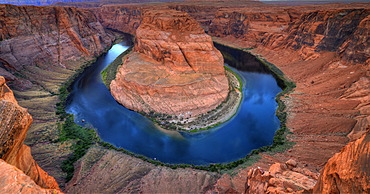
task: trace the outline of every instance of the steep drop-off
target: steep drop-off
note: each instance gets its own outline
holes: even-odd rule
[[[0,192],[3,193],[30,193],[55,194],[60,193],[60,191],[53,189],[44,189],[37,185],[36,184],[32,179],[23,172],[15,167],[11,165],[0,159],[0,168],[2,173],[0,175]]]
[[[115,38],[114,34],[105,30],[93,13],[86,10],[79,10],[75,8],[0,5],[0,75],[4,76],[9,86],[13,91],[20,105],[27,108],[34,119],[26,138],[25,143],[32,148],[32,154],[39,165],[54,177],[59,183],[63,184],[65,175],[61,170],[61,162],[70,155],[69,142],[58,142],[59,134],[57,123],[58,117],[55,113],[55,105],[58,101],[59,88],[71,76],[76,73],[76,70],[89,63],[111,45]]]
[[[322,171],[318,182],[314,188],[313,193],[369,193],[370,191],[370,146],[370,131],[368,130],[362,137],[355,141],[350,143],[343,148],[340,153],[335,154],[327,163],[324,167]]]
[[[228,82],[223,65],[223,58],[221,54],[214,46],[210,36],[206,35],[200,25],[186,13],[173,10],[161,10],[159,11],[146,11],[143,15],[143,20],[136,32],[136,42],[134,52],[128,55],[124,59],[123,64],[119,69],[115,80],[113,80],[110,86],[112,94],[118,102],[130,109],[148,113],[153,112],[162,113],[184,117],[190,117],[205,113],[215,108],[225,100],[229,91],[229,87]]]
[[[40,186],[44,188],[55,189],[60,189],[54,178],[50,176],[40,168],[31,156],[31,152],[29,147],[23,144],[26,137],[26,134],[32,122],[32,117],[27,111],[27,110],[19,106],[13,95],[13,93],[5,83],[4,77],[0,76],[0,124],[0,157],[6,162],[20,169],[21,170]]]

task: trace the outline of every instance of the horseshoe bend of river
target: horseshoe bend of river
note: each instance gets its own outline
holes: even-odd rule
[[[120,148],[166,163],[181,163],[199,165],[204,165],[212,163],[222,163],[231,162],[243,158],[252,150],[272,143],[275,132],[280,127],[280,122],[275,114],[277,106],[275,97],[281,90],[275,79],[266,69],[263,64],[259,63],[253,56],[242,56],[244,52],[224,47],[219,45],[218,48],[224,55],[235,56],[241,60],[236,64],[225,59],[226,63],[237,68],[231,68],[243,79],[243,98],[237,114],[227,122],[214,128],[199,132],[186,132],[159,130],[153,122],[145,117],[118,104],[102,81],[100,72],[130,46],[126,41],[113,46],[108,52],[100,57],[93,65],[89,67],[74,81],[66,110],[69,113],[74,114],[76,123],[80,125],[88,125],[96,130],[102,140]]]

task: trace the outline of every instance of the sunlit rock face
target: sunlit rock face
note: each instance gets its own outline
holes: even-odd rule
[[[26,111],[28,110],[19,106],[18,103],[14,97],[13,93],[5,83],[4,77],[0,76],[0,146],[0,158],[21,170],[30,177],[28,179],[35,181],[38,185],[44,188],[59,189],[58,185],[54,178],[48,175],[45,171],[41,169],[32,157],[30,148],[23,144],[28,130],[32,122],[32,116]],[[5,177],[0,177],[0,181],[6,178],[8,180],[10,179]],[[8,165],[0,165],[0,169],[5,166]],[[18,173],[9,171],[10,174]],[[13,182],[8,184],[14,184]]]
[[[335,154],[327,163],[323,169],[320,176],[319,181],[314,188],[314,193],[370,193],[370,183],[369,185],[370,177],[370,154],[370,129],[362,137],[355,141],[350,143],[342,149],[340,153]]]
[[[123,64],[119,69],[116,79],[111,83],[111,91],[116,100],[125,106],[133,110],[148,112],[152,111],[174,115],[194,116],[204,113],[217,107],[221,102],[225,100],[228,94],[228,83],[223,65],[223,58],[220,52],[214,47],[211,37],[205,34],[204,31],[196,21],[190,17],[187,13],[173,10],[163,10],[159,11],[147,11],[143,13],[143,18],[142,23],[136,32],[136,44],[133,53],[124,58]]]

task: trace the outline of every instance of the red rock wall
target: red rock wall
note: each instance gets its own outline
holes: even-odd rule
[[[136,30],[139,26],[141,23],[143,7],[135,5],[128,5],[126,6],[107,6],[99,8],[93,8],[89,10],[93,11],[93,12],[104,27],[117,30],[128,33],[133,34],[135,34]]]
[[[32,117],[26,110],[18,105],[14,97],[12,92],[5,83],[5,79],[0,75],[0,146],[1,144],[0,153],[0,157],[6,162],[20,169],[41,187],[51,189],[60,189],[54,178],[48,175],[45,171],[40,168],[32,157],[30,148],[23,144],[26,137],[26,134],[32,122]]]
[[[20,6],[6,5],[0,5],[0,41],[0,73],[8,80],[14,81],[11,86],[17,89],[29,89],[32,85],[31,81],[38,82],[40,75],[37,71],[39,67],[42,71],[52,71],[58,68],[75,68],[70,62],[94,57],[100,54],[106,47],[110,45],[114,37],[106,33],[103,27],[98,21],[92,12],[84,10],[79,10],[75,8],[51,7]],[[24,76],[14,76],[16,72]],[[39,80],[40,85],[48,86],[43,83]],[[46,89],[52,90],[51,87]]]
[[[370,192],[370,131],[368,130],[361,138],[355,141],[350,143],[343,148],[340,153],[335,154],[327,163],[321,172],[318,183],[315,186],[313,190],[314,193],[361,193],[365,194]]]
[[[35,183],[32,179],[23,172],[17,168],[11,165],[0,159],[0,171],[1,169],[0,178],[0,193],[37,193],[54,194],[61,193],[60,191],[53,189],[44,189],[37,185]]]

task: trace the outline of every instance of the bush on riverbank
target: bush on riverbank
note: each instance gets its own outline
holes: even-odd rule
[[[70,92],[70,88],[75,80],[85,69],[96,61],[96,59],[87,62],[78,69],[75,74],[70,77],[59,89],[59,101],[56,105],[56,113],[59,117],[58,125],[60,133],[58,141],[62,142],[69,141],[73,144],[70,148],[73,152],[71,156],[68,157],[68,159],[64,160],[61,167],[63,172],[67,173],[66,180],[69,181],[73,177],[74,169],[73,165],[78,159],[82,157],[93,144],[99,140],[94,130],[79,126],[74,122],[74,118],[73,114],[68,114],[65,110],[68,99]]]

